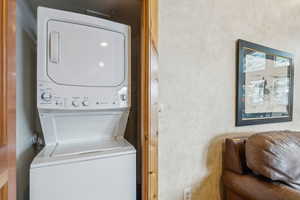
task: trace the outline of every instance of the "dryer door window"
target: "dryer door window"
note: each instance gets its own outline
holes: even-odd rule
[[[58,84],[91,87],[112,87],[120,85],[125,79],[126,70],[125,69],[125,37],[123,34],[100,28],[77,24],[53,20],[49,20],[48,23],[48,46],[47,73],[51,80]]]

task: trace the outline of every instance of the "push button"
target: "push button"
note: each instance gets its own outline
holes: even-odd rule
[[[64,103],[60,100],[56,100],[55,104],[58,106],[62,106],[63,104]]]

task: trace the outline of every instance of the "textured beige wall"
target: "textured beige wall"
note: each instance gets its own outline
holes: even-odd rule
[[[221,145],[225,134],[254,131],[285,129],[300,130],[300,86],[297,82],[300,78],[300,56],[300,0],[160,0],[160,42],[159,46],[160,60],[160,99],[163,110],[160,114],[159,159],[159,200],[182,200],[184,187],[193,186],[194,195],[193,199],[206,200],[220,200],[219,187],[221,163]],[[286,51],[295,53],[295,81],[294,118],[293,122],[236,128],[234,124],[235,118],[235,75],[236,71],[235,58],[235,41],[240,38]]]

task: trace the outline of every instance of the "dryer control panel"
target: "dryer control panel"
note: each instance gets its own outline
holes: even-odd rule
[[[73,88],[69,86],[59,87],[53,87],[53,85],[45,82],[39,82],[37,95],[38,105],[39,108],[48,109],[64,109],[68,110],[73,109],[87,110],[100,109],[110,109],[128,107],[130,106],[130,97],[127,85],[122,86],[115,89],[116,90],[107,89],[102,90],[102,95],[99,95],[99,89],[91,88]],[[69,92],[63,92],[67,90]]]

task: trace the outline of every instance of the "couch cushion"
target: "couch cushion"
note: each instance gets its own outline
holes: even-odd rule
[[[285,183],[295,188],[300,190],[300,132],[279,131],[281,132],[268,132],[256,134],[249,137],[246,143],[246,158],[247,166],[255,173],[269,178],[274,181],[280,181]]]
[[[223,177],[223,182],[225,187],[225,191],[229,190],[235,193],[239,196],[246,200],[246,199],[253,200],[300,200],[300,192],[290,187],[277,183],[273,183],[262,180],[259,178],[252,175],[242,175],[225,170]]]

